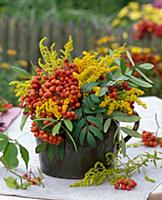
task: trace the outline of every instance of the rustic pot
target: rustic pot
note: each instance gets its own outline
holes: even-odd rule
[[[49,160],[47,151],[44,152],[39,154],[39,155],[41,170],[47,175],[60,178],[74,179],[78,179],[83,178],[85,173],[91,168],[92,168],[97,161],[99,161],[105,164],[106,166],[105,159],[105,154],[109,152],[115,152],[117,148],[116,142],[114,140],[114,135],[117,128],[117,125],[112,121],[111,125],[107,133],[106,133],[103,141],[97,141],[97,147],[95,148],[90,148],[88,144],[84,144],[83,146],[79,146],[77,152],[75,152],[73,147],[70,141],[66,139],[65,138],[64,149],[64,156],[62,160],[58,159],[54,159],[51,161]],[[135,123],[134,130],[138,130],[138,123]],[[131,138],[130,137],[126,136],[126,141]],[[39,144],[40,142],[37,138],[37,143]]]

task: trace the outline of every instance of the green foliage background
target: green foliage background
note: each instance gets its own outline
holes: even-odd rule
[[[47,12],[58,13],[64,11],[71,10],[75,10],[89,11],[94,14],[99,15],[108,16],[115,13],[124,6],[128,4],[131,0],[79,0],[50,0],[13,0],[15,1],[7,0],[0,0],[0,4],[1,12],[3,13],[7,13],[11,15],[15,14],[26,15],[30,15],[34,12],[37,16],[41,16],[47,14]],[[143,3],[151,2],[148,0],[136,0],[136,2]]]

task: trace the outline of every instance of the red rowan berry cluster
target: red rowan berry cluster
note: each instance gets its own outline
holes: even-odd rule
[[[35,133],[34,134],[34,136],[39,138],[44,142],[49,142],[47,143],[58,145],[62,143],[63,141],[63,137],[62,135],[54,136],[53,135],[48,133],[48,132],[43,129],[40,129],[37,123],[36,122],[32,122],[32,125],[31,132]],[[45,120],[44,122],[46,122]]]
[[[62,68],[55,68],[52,75],[48,75],[42,70],[38,68],[37,70],[37,75],[32,78],[29,94],[26,96],[21,98],[20,105],[25,108],[24,112],[26,115],[26,111],[31,117],[31,119],[35,119],[36,113],[36,108],[41,106],[49,100],[51,100],[56,104],[56,108],[59,115],[65,119],[73,120],[78,118],[74,110],[80,107],[80,99],[82,95],[78,84],[78,80],[72,76],[74,71],[78,73],[78,69],[74,63],[69,63],[68,59],[65,59]],[[37,123],[33,122],[31,130],[34,134],[34,136],[39,138],[43,141],[58,145],[63,141],[62,135],[56,136],[52,136],[51,132],[43,130]],[[40,112],[40,118],[56,118],[55,113],[49,112],[42,109]],[[53,128],[55,124],[50,122],[48,119],[42,122],[44,126],[48,125]]]
[[[73,63],[69,64],[67,59],[66,59],[62,68],[60,69],[55,68],[54,73],[53,75],[47,76],[44,75],[42,70],[41,69],[37,69],[37,76],[33,76],[32,82],[31,84],[29,93],[27,97],[21,99],[21,105],[26,108],[26,107],[30,109],[29,113],[34,119],[36,107],[41,105],[49,99],[51,98],[54,102],[56,102],[58,106],[58,110],[62,115],[65,118],[67,118],[71,120],[76,118],[76,115],[74,111],[70,111],[80,107],[80,103],[79,100],[82,95],[81,94],[80,89],[78,86],[78,81],[73,76],[73,72],[77,72],[78,73],[76,65]],[[66,98],[70,98],[70,103],[67,111],[62,111],[62,107]],[[42,117],[46,117],[44,113],[42,113]],[[25,106],[24,104],[25,101]]]
[[[13,104],[10,103],[4,99],[3,99],[1,100],[0,101],[0,112],[7,111],[14,106],[13,105]]]
[[[7,102],[3,104],[2,103],[2,107],[7,110],[8,110],[13,107],[13,104],[12,104],[8,102]]]
[[[117,98],[117,91],[127,90],[131,90],[131,88],[129,87],[127,82],[125,80],[123,83],[118,85],[119,86],[110,86],[108,87],[109,93],[109,97],[112,98]]]
[[[118,99],[117,91],[127,90],[131,90],[131,88],[129,87],[127,82],[125,80],[123,83],[118,85],[119,86],[109,86],[108,89],[109,97],[113,99],[113,98]],[[133,110],[134,108],[134,101],[131,101],[130,104],[130,106]]]
[[[151,147],[156,147],[158,144],[158,139],[154,134],[154,133],[147,131],[143,131],[142,134],[141,139],[142,137],[142,141],[144,145],[144,146]]]
[[[130,190],[135,187],[137,186],[137,184],[135,180],[126,178],[124,179],[125,178],[121,178],[117,180],[114,184],[114,188],[117,189],[126,190]]]
[[[115,86],[110,86],[108,87],[109,91],[109,97],[112,98],[116,98],[117,96],[117,90]]]
[[[31,171],[29,172],[28,172],[24,174],[21,176],[22,178],[23,179],[30,183],[32,185],[40,185],[42,183],[43,177],[39,176],[35,176]]]
[[[162,139],[159,139],[160,147],[162,147]]]

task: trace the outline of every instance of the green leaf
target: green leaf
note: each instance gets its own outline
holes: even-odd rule
[[[104,96],[108,90],[108,88],[106,87],[102,87],[100,91],[99,97],[100,96]]]
[[[87,141],[91,148],[95,148],[96,146],[96,141],[93,135],[89,132],[87,134]]]
[[[135,67],[134,61],[132,59],[131,55],[129,51],[126,51],[127,56],[129,60],[133,67],[134,65]]]
[[[120,133],[120,129],[121,128],[117,127],[115,133],[114,132],[113,143],[116,144],[114,143],[118,142],[118,137]]]
[[[21,189],[25,190],[30,187],[31,183],[27,181],[25,182],[21,185]]]
[[[102,123],[103,125],[103,114],[99,113],[97,113],[96,118],[96,119]]]
[[[57,148],[58,152],[57,150],[59,158],[62,160],[64,156],[64,142],[62,142]]]
[[[21,132],[22,131],[25,124],[29,116],[30,115],[23,115],[21,120],[20,127]]]
[[[52,135],[54,136],[58,134],[59,134],[60,129],[61,125],[61,122],[60,122],[58,123],[54,126],[54,127],[52,131]]]
[[[77,153],[77,147],[75,142],[72,136],[68,130],[65,130],[66,133],[70,139],[73,144],[75,150]]]
[[[107,132],[111,124],[111,118],[109,118],[105,121],[104,126],[104,133],[108,133]]]
[[[18,189],[19,188],[18,184],[19,185],[17,181],[14,177],[10,176],[6,178],[4,178],[4,180],[6,184],[9,188],[13,188]]]
[[[20,151],[21,156],[25,163],[26,167],[26,169],[28,169],[29,157],[29,153],[27,149],[21,145],[19,145]]]
[[[154,183],[156,182],[155,179],[153,179],[147,176],[145,176],[145,180],[149,182]]]
[[[90,109],[94,109],[95,107],[95,105],[92,101],[89,96],[85,98],[84,97],[83,103],[84,101],[85,106],[89,108]]]
[[[126,146],[123,136],[121,134],[121,143],[122,151],[124,158],[126,155]]]
[[[1,133],[0,136],[0,152],[4,151],[8,144],[8,140],[9,140],[7,136],[6,135]]]
[[[9,143],[6,148],[4,152],[2,157],[1,158],[3,161],[6,167],[11,168],[15,168],[17,167],[19,162],[17,158],[18,152],[16,145],[13,143]]]
[[[92,110],[86,107],[84,107],[83,112],[87,114],[96,114],[96,111],[94,110]]]
[[[53,144],[49,144],[48,151],[48,156],[50,161],[52,161],[55,157],[55,145]]]
[[[140,120],[141,118],[137,115],[129,115],[125,113],[119,112],[114,112],[112,116],[113,119],[120,122],[135,122]]]
[[[72,122],[68,119],[64,120],[63,120],[68,130],[71,131],[73,130],[73,126]]]
[[[97,128],[93,126],[88,126],[89,129],[93,134],[95,136],[102,141],[103,141],[104,138],[102,132]]]
[[[140,138],[141,137],[140,133],[137,132],[133,130],[126,127],[121,127],[121,130],[127,134],[133,137]]]
[[[99,84],[96,82],[90,82],[92,83],[85,84],[82,88],[83,93],[85,93],[91,91],[93,87],[97,86]]]
[[[120,70],[116,70],[118,71],[114,71],[113,70],[112,75],[113,85],[115,81],[116,83],[116,80],[119,80],[124,77]],[[125,79],[124,78],[124,80],[125,80]]]
[[[77,115],[77,116],[79,120],[82,116],[82,108],[80,108],[75,111]]]
[[[17,72],[21,75],[26,77],[29,78],[31,77],[31,74],[25,70],[20,68],[16,66],[11,66],[11,68],[12,70]]]
[[[146,70],[150,70],[155,66],[153,64],[147,63],[143,63],[145,64],[141,64],[136,67]]]
[[[73,132],[72,132],[75,139],[76,140],[77,140],[81,131],[81,130],[85,124],[86,122],[84,118],[80,119],[82,120],[79,120]]]
[[[121,60],[120,67],[122,74],[123,72],[123,74],[127,71],[125,70],[129,68],[127,67],[126,64],[125,60]]]
[[[81,131],[79,138],[80,144],[83,145],[84,141],[87,131],[87,127],[84,127]]]
[[[126,75],[127,76],[130,78],[129,80],[137,85],[138,85],[144,88],[149,88],[153,86],[149,83],[145,81],[135,77],[134,76]]]
[[[36,147],[35,151],[36,153],[40,153],[45,151],[48,145],[48,143],[47,142],[43,142],[41,143]]]
[[[40,118],[39,119],[35,119],[32,121],[36,122],[39,121],[43,121],[47,120],[53,122],[57,122],[57,120],[50,118]]]
[[[88,121],[94,124],[101,129],[102,129],[102,124],[99,120],[92,116],[88,116],[87,119]]]
[[[94,94],[92,94],[91,96],[90,94],[90,98],[93,102],[94,103],[100,103],[100,99],[98,98],[99,97]]]
[[[148,78],[144,73],[137,69],[135,70],[148,82],[152,84],[153,84],[153,81]]]

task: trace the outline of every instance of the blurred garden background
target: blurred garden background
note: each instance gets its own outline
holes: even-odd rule
[[[150,78],[154,83],[154,87],[149,92],[146,90],[146,95],[154,95],[162,98],[162,12],[162,0],[140,0],[136,1],[122,0],[65,0],[67,1],[59,0],[0,0],[0,98],[5,98],[12,103],[16,103],[15,98],[12,92],[12,88],[8,86],[8,83],[13,80],[26,79],[21,73],[16,72],[12,66],[17,66],[30,72],[32,69],[32,65],[37,65],[37,61],[39,56],[39,49],[38,45],[41,38],[45,36],[48,38],[48,42],[49,46],[52,42],[56,42],[56,49],[62,48],[69,35],[72,35],[75,50],[73,55],[79,55],[82,50],[98,50],[103,54],[107,53],[110,48],[113,49],[124,44],[126,44],[130,52],[131,52],[134,63],[147,62],[152,63],[156,66],[148,74]],[[142,74],[138,74],[137,72],[136,76],[145,76]],[[128,67],[131,65],[128,62]]]

